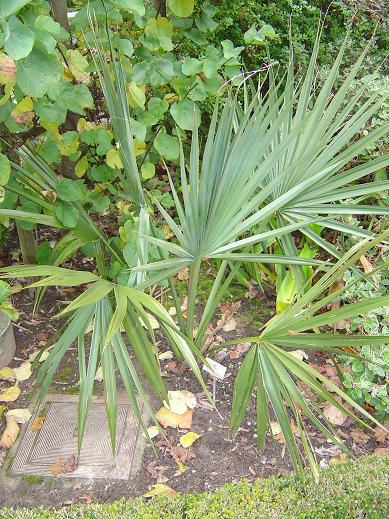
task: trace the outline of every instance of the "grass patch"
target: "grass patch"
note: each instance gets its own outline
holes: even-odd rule
[[[292,475],[258,480],[253,484],[243,480],[237,484],[228,484],[213,493],[189,494],[179,495],[175,498],[155,498],[151,501],[146,502],[140,498],[132,501],[120,500],[110,504],[79,505],[53,510],[41,508],[28,509],[1,509],[0,514],[1,519],[96,519],[112,519],[122,517],[133,519],[261,519],[269,518],[280,519],[351,519],[356,518],[381,519],[389,516],[388,486],[389,482],[389,461],[384,456],[365,456],[354,462],[347,462],[332,466],[321,473],[319,484],[315,483],[308,472],[304,481]]]

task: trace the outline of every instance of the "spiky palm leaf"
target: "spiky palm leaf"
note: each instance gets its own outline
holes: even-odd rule
[[[243,363],[235,382],[230,425],[232,431],[236,432],[243,420],[249,403],[256,387],[258,444],[263,449],[270,419],[268,409],[269,403],[282,430],[294,467],[299,470],[303,464],[303,457],[300,446],[312,468],[317,473],[315,456],[303,418],[304,416],[331,441],[344,451],[350,453],[339,437],[325,418],[319,406],[322,401],[328,402],[361,424],[365,424],[359,416],[380,425],[366,410],[355,402],[335,384],[312,367],[292,354],[289,350],[300,349],[311,349],[322,350],[331,354],[338,353],[346,354],[343,348],[357,346],[389,343],[389,336],[372,336],[352,335],[319,331],[323,327],[327,327],[340,320],[362,315],[389,303],[389,295],[373,298],[365,301],[348,304],[342,307],[318,313],[341,294],[345,287],[324,295],[329,288],[371,247],[389,236],[389,232],[371,241],[367,240],[352,249],[340,260],[309,290],[297,301],[281,314],[274,317],[266,324],[261,334],[255,337],[242,338],[222,345],[250,342],[252,346]],[[310,393],[315,395],[316,401],[307,397],[304,388],[309,388]],[[292,428],[292,417],[297,427],[297,431]],[[387,259],[382,268],[389,268]],[[302,442],[299,446],[296,432]]]

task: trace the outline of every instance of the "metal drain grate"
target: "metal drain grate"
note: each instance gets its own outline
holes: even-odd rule
[[[127,399],[119,399],[118,410],[116,451],[113,457],[104,402],[101,398],[94,397],[91,404],[83,441],[78,467],[74,472],[61,474],[61,477],[127,479],[138,471],[144,444],[143,438],[139,433],[139,426]],[[58,459],[66,461],[73,456],[77,456],[77,403],[78,397],[63,395],[48,395],[46,405],[47,412],[41,429],[34,432],[31,427],[36,417],[32,417],[26,428],[13,461],[10,468],[10,475],[32,475],[53,476],[52,466]]]

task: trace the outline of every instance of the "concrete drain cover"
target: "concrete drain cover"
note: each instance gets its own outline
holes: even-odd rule
[[[75,471],[59,474],[61,477],[127,479],[136,473],[140,466],[144,445],[143,437],[139,432],[139,427],[134,414],[127,400],[119,397],[118,404],[117,435],[115,457],[112,453],[104,402],[101,398],[94,397],[89,412],[78,467]],[[46,413],[42,428],[34,432],[31,426],[37,416],[32,417],[26,428],[15,457],[10,468],[11,475],[30,475],[54,476],[53,466],[59,462],[65,463],[77,456],[77,396],[59,395],[48,395],[46,402]]]

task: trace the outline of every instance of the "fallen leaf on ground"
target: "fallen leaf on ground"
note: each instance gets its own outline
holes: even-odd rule
[[[0,395],[0,401],[5,402],[11,402],[16,401],[19,396],[21,392],[20,388],[17,386],[11,386],[3,391]]]
[[[74,472],[77,468],[78,467],[77,460],[76,456],[72,455],[67,459],[65,460],[62,458],[56,458],[53,463],[50,467],[50,471],[55,475],[57,475],[63,473],[69,473]]]
[[[31,426],[32,431],[35,432],[39,431],[42,427],[45,420],[45,416],[40,416],[35,419]]]
[[[184,281],[189,279],[189,268],[187,267],[185,267],[179,271],[177,275],[177,277],[180,281]]]
[[[152,485],[150,490],[143,495],[143,497],[149,498],[157,496],[167,496],[171,497],[177,495],[177,492],[173,489],[167,485],[161,483],[157,483],[157,484]]]
[[[159,483],[164,483],[166,482],[170,479],[164,475],[164,473],[167,469],[167,467],[158,465],[156,460],[153,461],[149,462],[146,466],[146,470],[150,473],[151,477],[156,479],[158,484]]]
[[[147,428],[147,430],[148,434],[151,439],[155,438],[160,432],[160,431],[158,427],[154,425]]]
[[[155,415],[157,419],[161,424],[165,428],[169,427],[178,428],[190,429],[192,422],[192,417],[193,412],[190,408],[182,415],[174,413],[165,407],[161,407]]]
[[[387,421],[383,424],[384,430],[382,427],[378,426],[375,428],[375,432],[376,440],[378,443],[383,443],[387,440],[389,440],[389,421]]]
[[[374,451],[375,454],[386,455],[384,456],[389,457],[389,447],[379,447],[381,448],[376,448]]]
[[[329,462],[330,465],[336,465],[345,461],[349,458],[348,457],[346,453],[342,453],[337,456],[330,459]]]
[[[188,409],[194,409],[196,405],[197,401],[195,395],[189,391],[185,390],[178,390],[176,391],[168,391],[168,404],[166,407],[176,414],[183,415]]]
[[[32,375],[31,366],[31,362],[28,361],[23,363],[18,367],[14,369],[16,380],[20,382],[21,381],[27,380]]]
[[[281,433],[282,430],[280,424],[277,422],[272,421],[270,424],[271,431],[274,436],[280,433]]]
[[[242,354],[247,352],[250,348],[250,343],[241,343],[243,344],[238,344],[234,349],[229,352],[229,358],[231,359],[235,359],[239,358]]]
[[[363,429],[357,428],[351,432],[351,436],[355,442],[360,443],[366,443],[370,438],[371,437],[362,430]]]
[[[155,317],[151,314],[147,313],[148,323],[148,325],[141,319],[140,320],[143,327],[147,329],[148,326],[149,324],[153,330],[157,329],[160,327],[159,323]]]
[[[171,316],[175,316],[177,313],[177,309],[174,307],[170,307],[168,310],[169,315]]]
[[[0,448],[8,448],[12,446],[16,440],[20,430],[19,426],[13,416],[6,416],[6,427],[1,438],[0,443]]]
[[[302,361],[305,359],[308,359],[308,357],[306,353],[302,350],[295,350],[287,352],[294,357]]]
[[[6,413],[6,417],[11,416],[15,419],[17,423],[22,424],[26,423],[31,417],[32,416],[29,409],[27,408],[21,408],[17,409],[13,409],[9,411]]]
[[[0,370],[0,380],[9,381],[15,381],[16,379],[16,377],[14,369],[10,367],[5,367]]]
[[[237,325],[237,321],[233,318],[229,318],[226,323],[223,327],[223,331],[227,332],[236,330]]]
[[[359,259],[360,263],[361,263],[365,273],[367,274],[373,271],[373,266],[370,262],[366,257],[365,255],[361,255]]]
[[[6,406],[2,404],[0,404],[0,419],[1,419],[3,415],[6,408]]]
[[[40,353],[40,356],[38,362],[41,363],[45,361],[48,357],[50,352],[47,350],[46,350],[41,353],[39,350],[34,352],[29,356],[30,361],[33,362]]]
[[[172,351],[167,351],[159,354],[158,357],[161,360],[168,360],[173,359],[174,356]]]
[[[339,426],[344,424],[348,417],[348,415],[339,409],[334,405],[330,403],[328,403],[324,406],[323,413],[325,417],[331,424],[335,425],[339,425]]]
[[[194,432],[191,431],[187,433],[180,437],[180,442],[181,446],[185,448],[189,448],[195,441],[201,437],[202,436]]]

